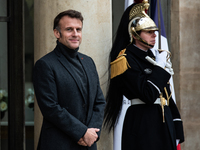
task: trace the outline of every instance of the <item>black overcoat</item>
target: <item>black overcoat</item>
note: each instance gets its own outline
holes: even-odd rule
[[[182,122],[180,118],[179,112],[173,99],[171,97],[169,101],[169,106],[165,106],[164,110],[165,122],[163,124],[162,110],[160,104],[154,104],[154,101],[159,98],[160,92],[164,94],[162,95],[166,98],[164,88],[165,86],[170,97],[171,92],[168,84],[167,84],[170,78],[170,74],[161,67],[155,66],[148,62],[145,58],[147,55],[153,58],[156,58],[151,51],[152,50],[144,51],[133,45],[129,45],[126,50],[126,57],[130,67],[126,72],[112,79],[119,83],[118,92],[126,96],[129,100],[138,98],[147,104],[132,105],[128,109],[125,118],[123,127],[122,138],[122,150],[176,150],[176,139],[180,139],[180,143],[184,141]]]
[[[43,150],[87,150],[96,150],[96,143],[89,147],[84,147],[77,144],[80,138],[83,137],[88,127],[89,128],[97,128],[101,129],[102,121],[103,123],[103,116],[105,101],[102,91],[99,84],[99,80],[95,65],[92,59],[85,55],[78,52],[78,57],[82,65],[87,77],[88,83],[88,100],[83,95],[83,90],[81,86],[80,81],[76,73],[72,67],[69,62],[63,54],[63,49],[58,44],[55,49],[40,59],[35,63],[33,79],[34,86],[36,97],[38,104],[43,116],[43,122],[39,141],[38,145],[38,149]],[[98,136],[100,136],[100,132],[98,132]]]

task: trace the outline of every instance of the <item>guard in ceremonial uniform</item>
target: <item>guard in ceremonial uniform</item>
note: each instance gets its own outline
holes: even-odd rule
[[[155,53],[151,50],[155,43],[156,32],[158,29],[153,20],[144,12],[149,6],[148,2],[144,0],[143,3],[138,4],[134,4],[128,7],[124,13],[121,20],[113,46],[111,50],[110,57],[111,61],[110,66],[110,73],[111,77],[107,97],[107,105],[105,111],[105,126],[108,126],[110,130],[113,128],[118,120],[122,105],[123,95],[131,101],[131,105],[126,112],[122,134],[122,150],[176,150],[176,145],[184,141],[183,127],[179,112],[175,103],[171,95],[169,80],[173,72],[172,66],[169,61],[170,53],[164,50],[155,50]]]

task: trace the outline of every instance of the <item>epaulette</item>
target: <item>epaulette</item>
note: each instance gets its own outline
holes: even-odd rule
[[[122,49],[124,50],[121,50],[116,59],[110,63],[111,67],[111,79],[119,75],[124,73],[128,68],[131,68],[130,65],[129,65],[127,60],[125,56],[128,54],[125,54],[126,49]]]

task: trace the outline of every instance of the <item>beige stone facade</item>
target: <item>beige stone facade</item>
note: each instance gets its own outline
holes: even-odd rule
[[[173,58],[172,60],[175,72],[174,82],[175,86],[177,101],[178,106],[180,110],[184,124],[185,138],[185,142],[181,146],[183,150],[194,150],[200,149],[200,145],[199,141],[200,137],[200,100],[199,102],[200,94],[200,48],[199,50],[200,44],[200,25],[199,27],[200,21],[200,1],[176,0],[177,1],[172,0],[171,15],[171,34],[172,52]]]
[[[174,78],[174,82],[177,104],[184,122],[185,140],[184,144],[181,145],[181,150],[195,150],[200,149],[200,145],[199,141],[200,137],[200,103],[198,99],[200,96],[200,40],[200,1],[178,0],[171,0],[171,47],[173,67],[175,73]],[[82,12],[84,17],[83,34],[83,40],[80,47],[80,51],[92,57],[96,64],[104,94],[106,93],[108,58],[112,42],[112,0],[68,0],[64,1],[58,0],[34,0],[34,33],[35,61],[52,50],[56,44],[56,39],[53,34],[53,18],[60,12],[67,9],[75,9]],[[112,135],[103,130],[102,133],[101,139],[98,143],[98,150],[112,150]],[[35,150],[38,141],[42,117],[37,105],[35,108]]]

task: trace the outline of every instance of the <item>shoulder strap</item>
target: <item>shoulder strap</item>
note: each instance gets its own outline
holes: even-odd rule
[[[110,63],[111,67],[111,79],[119,75],[124,73],[128,68],[131,68],[130,65],[129,65],[127,60],[125,56],[128,54],[125,54],[126,49],[122,49],[124,50],[121,50],[116,59]]]

